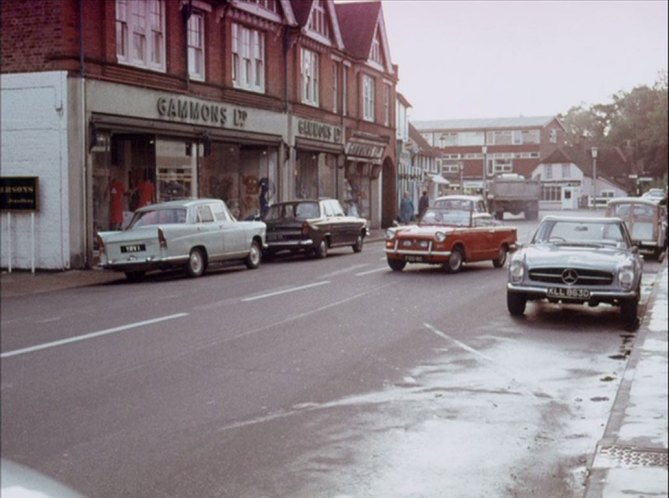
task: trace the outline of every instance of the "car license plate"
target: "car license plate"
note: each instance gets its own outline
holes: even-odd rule
[[[412,255],[408,256],[407,255],[406,260],[409,262],[423,262],[424,260],[423,256],[419,256]]]
[[[547,288],[547,296],[549,297],[565,299],[590,299],[590,292],[588,289],[570,288]]]
[[[121,246],[121,253],[129,253],[145,251],[146,249],[145,244],[135,244],[131,245]]]

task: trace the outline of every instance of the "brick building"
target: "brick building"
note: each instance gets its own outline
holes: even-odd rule
[[[156,202],[181,197],[221,197],[241,219],[257,212],[261,184],[269,186],[270,202],[299,197],[337,197],[344,204],[356,203],[359,212],[375,227],[389,224],[395,213],[396,170],[395,111],[397,68],[391,64],[381,2],[336,4],[331,0],[30,0],[0,3],[2,28],[2,177],[38,177],[39,207],[32,220],[23,212],[2,213],[2,233],[12,233],[11,241],[2,236],[2,266],[30,267],[29,248],[33,244],[38,268],[61,269],[91,266],[95,261],[94,233],[114,227],[119,217],[126,218],[147,197]]]
[[[518,173],[529,179],[542,158],[546,157],[559,146],[565,144],[566,134],[563,126],[556,117],[533,117],[423,121],[411,122],[432,147],[439,149],[442,175],[454,184],[462,183],[464,190],[480,192],[495,175],[502,173]]]

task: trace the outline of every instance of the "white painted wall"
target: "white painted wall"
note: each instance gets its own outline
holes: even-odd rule
[[[70,267],[69,171],[68,130],[68,97],[67,72],[46,72],[42,73],[6,74],[0,75],[0,175],[5,176],[38,176],[38,209],[35,213],[35,267],[43,269],[66,269]],[[31,269],[32,263],[31,212],[11,212],[11,227],[8,226],[7,212],[2,212],[0,239],[1,267],[9,268],[11,252],[11,268],[16,269]]]

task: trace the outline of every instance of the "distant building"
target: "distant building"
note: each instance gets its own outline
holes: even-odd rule
[[[565,129],[559,120],[553,116],[535,117],[445,120],[431,121],[412,121],[413,124],[429,144],[438,149],[442,175],[451,182],[459,184],[461,179],[464,190],[472,192],[482,192],[488,182],[496,175],[502,173],[517,173],[529,177],[540,161],[560,145],[564,144],[566,137]]]

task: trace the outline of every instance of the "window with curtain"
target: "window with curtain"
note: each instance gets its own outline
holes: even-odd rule
[[[204,42],[204,31],[205,27],[203,14],[197,12],[193,12],[188,21],[188,62],[189,76],[191,79],[204,81],[205,77]]]
[[[301,65],[302,93],[302,103],[314,106],[319,106],[319,76],[318,53],[312,51],[307,49],[302,49]]]
[[[164,72],[166,68],[165,53],[165,8],[163,0],[116,0],[116,51],[118,63]]]
[[[232,75],[234,87],[259,93],[265,93],[265,40],[264,33],[260,31],[248,28],[236,23],[232,23]]]
[[[374,122],[374,118],[375,92],[375,79],[367,75],[363,75],[363,118],[365,121]]]

